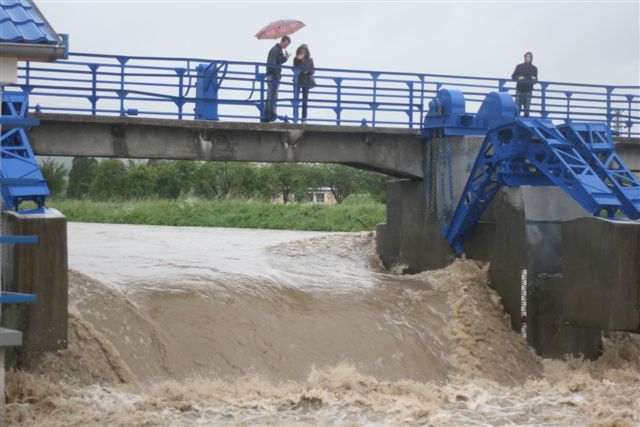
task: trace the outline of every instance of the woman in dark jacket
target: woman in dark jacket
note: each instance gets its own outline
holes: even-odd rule
[[[310,55],[310,54],[307,44],[301,44],[297,49],[293,64],[294,67],[301,67],[308,68],[301,71],[298,76],[299,90],[302,94],[302,122],[306,121],[307,113],[307,105],[309,90],[315,86],[315,81],[313,76],[314,72],[314,62]]]

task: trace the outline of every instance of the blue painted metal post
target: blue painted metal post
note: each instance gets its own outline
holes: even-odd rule
[[[507,81],[506,79],[500,79],[499,81],[498,88],[499,92],[506,92],[507,90],[505,87],[505,85]]]
[[[570,116],[570,102],[573,92],[571,91],[565,91],[565,94],[567,99],[566,118],[565,122],[567,122],[567,123],[571,121]]]
[[[420,112],[420,121],[422,124],[422,121],[424,117],[424,104],[425,84],[425,77],[424,75],[420,75],[421,87],[420,92],[421,90],[420,99],[420,104],[419,108]]]
[[[293,70],[294,75],[293,82],[293,96],[292,100],[293,110],[293,119],[294,123],[297,123],[299,118],[299,102],[300,104],[299,95],[299,76],[302,70],[298,69]]]
[[[264,86],[265,84],[265,74],[260,72],[260,65],[255,65],[255,77],[257,81],[259,81],[260,86],[260,90],[259,113],[259,118],[263,119],[264,110],[265,94],[264,96],[265,90]]]
[[[94,117],[97,112],[97,71],[99,67],[99,64],[88,64],[89,67],[92,73],[92,77],[91,96],[89,97],[92,107],[91,112]]]
[[[610,129],[611,127],[612,116],[611,109],[611,94],[613,90],[612,86],[607,86],[606,89],[607,93],[606,94],[606,109],[607,125]]]
[[[548,114],[546,106],[546,92],[548,84],[549,83],[541,83],[541,117],[543,118],[547,118]]]
[[[117,59],[120,64],[120,90],[116,92],[118,92],[120,103],[120,116],[122,117],[126,116],[126,112],[124,104],[125,100],[125,66],[129,59],[128,57],[118,56]]]
[[[371,105],[372,111],[372,126],[375,127],[376,125],[376,114],[378,106],[377,103],[377,83],[380,73],[378,72],[374,72],[370,73],[373,79],[373,101]]]
[[[407,85],[409,89],[409,108],[408,112],[409,122],[409,128],[413,128],[414,123],[413,120],[414,98],[414,91],[413,86],[414,82],[406,82]]]
[[[628,137],[631,137],[631,129],[633,124],[632,117],[632,103],[634,96],[632,95],[626,95],[626,97],[628,101],[628,120],[626,124],[627,126],[627,133]]]
[[[27,92],[25,93],[30,93],[32,89],[30,83],[30,72],[31,70],[30,65],[30,61],[26,61],[25,72],[25,83],[22,87],[23,91]]]
[[[336,106],[334,107],[334,111],[336,114],[336,122],[339,127],[341,124],[341,113],[342,109],[341,104],[341,88],[342,78],[334,78],[334,80],[336,84]]]
[[[175,68],[175,71],[178,76],[178,98],[174,101],[178,108],[178,119],[182,119],[183,117],[184,94],[184,75],[187,69],[183,68]]]

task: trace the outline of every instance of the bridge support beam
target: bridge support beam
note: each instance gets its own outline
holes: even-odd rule
[[[561,357],[566,354],[581,354],[589,358],[597,358],[601,349],[601,329],[605,328],[599,323],[569,323],[567,315],[575,302],[566,299],[567,280],[564,276],[563,253],[575,244],[570,240],[563,240],[563,230],[570,221],[589,215],[559,189],[552,187],[523,187],[501,189],[464,247],[469,258],[491,262],[490,277],[491,286],[501,295],[503,304],[515,330],[521,331],[525,317],[527,341],[539,355],[546,357]],[[442,175],[439,170],[437,154],[441,147],[433,146],[430,150],[433,167],[424,168],[432,174],[423,181],[400,180],[389,183],[387,224],[378,225],[378,251],[386,266],[403,265],[406,272],[416,272],[445,266],[455,258],[453,252],[440,232],[441,215],[447,215],[448,206],[442,206],[449,193],[448,182],[441,186]],[[459,198],[472,163],[481,144],[477,137],[443,139],[440,144],[450,144],[452,156],[452,186],[455,202]],[[587,295],[596,290],[597,282],[592,280],[582,282],[581,292]],[[584,228],[581,232],[597,252],[601,243]],[[626,258],[639,260],[640,248],[626,245],[631,254]],[[614,256],[600,256],[610,269],[616,269]],[[599,254],[606,254],[606,248],[602,247]],[[631,224],[635,229],[640,230],[640,225]],[[527,286],[521,286],[524,279]]]
[[[68,268],[67,245],[67,219],[55,209],[47,209],[44,214],[22,214],[11,211],[3,212],[3,235],[36,235],[40,238],[38,244],[22,245],[2,245],[2,282],[3,290],[38,295],[38,301],[32,304],[4,306],[2,312],[2,324],[10,328],[22,331],[24,339],[22,347],[18,347],[13,350],[18,356],[23,352],[53,351],[67,348],[68,308]],[[7,351],[8,364],[14,363],[16,354]]]

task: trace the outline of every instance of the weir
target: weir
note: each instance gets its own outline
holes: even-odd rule
[[[572,84],[541,82],[533,101],[540,118],[517,119],[506,79],[494,81],[498,93],[488,89],[486,77],[478,83],[473,78],[350,70],[317,69],[318,86],[308,108],[322,113],[299,125],[296,70],[290,70],[292,85],[283,84],[282,123],[255,123],[263,106],[264,64],[190,59],[184,59],[75,54],[74,61],[55,61],[49,68],[24,66],[13,97],[30,97],[29,118],[40,122],[22,133],[21,146],[7,139],[7,150],[19,150],[31,161],[34,155],[265,162],[317,162],[341,164],[390,175],[387,222],[377,227],[378,252],[386,266],[401,265],[407,273],[443,267],[461,255],[491,263],[491,284],[500,294],[512,324],[542,356],[557,357],[570,353],[598,357],[601,329],[640,332],[640,224],[617,217],[638,218],[640,183],[633,177],[640,148],[632,128],[638,123],[632,112],[640,99],[609,86],[574,84],[590,96],[593,109],[568,95],[565,110],[550,102]],[[38,233],[43,241],[32,250],[13,248],[4,258],[5,289],[46,297],[19,315],[5,314],[6,321],[29,333],[24,342],[38,352],[66,347],[67,295],[66,221],[58,212],[42,210],[47,191],[36,168],[28,195],[16,184],[7,195],[8,204],[18,211],[21,201],[34,200],[39,211],[4,214],[10,230]],[[621,154],[616,153],[611,127],[620,117],[620,105],[629,107]],[[68,107],[54,102],[61,94],[88,105]],[[475,114],[465,106],[483,103]],[[468,95],[452,88],[470,87]],[[166,61],[170,65],[155,65],[154,60]],[[184,107],[192,103],[194,114]],[[69,78],[77,84],[66,87]]]

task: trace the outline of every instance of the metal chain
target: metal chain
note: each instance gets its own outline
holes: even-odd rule
[[[433,167],[432,150],[433,138],[429,138],[425,144],[425,166],[426,192],[428,199],[427,201],[428,205],[429,217],[432,218],[435,216],[435,195],[433,177]]]

